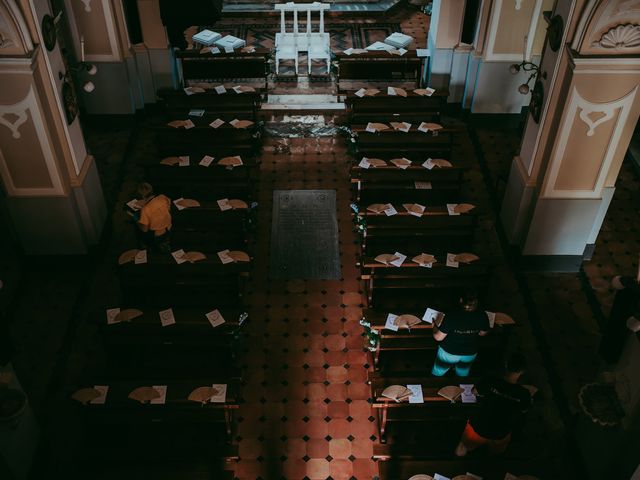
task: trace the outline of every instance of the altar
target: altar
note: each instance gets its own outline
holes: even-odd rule
[[[324,32],[324,12],[330,8],[329,4],[317,2],[300,4],[289,2],[288,3],[274,5],[275,10],[280,11],[281,17],[281,27],[280,32],[276,34],[275,41],[276,63],[276,73],[278,73],[280,60],[294,60],[297,74],[298,68],[298,56],[300,52],[306,52],[308,59],[308,70],[310,74],[312,60],[325,60],[327,67],[327,73],[329,73],[331,55],[329,34]],[[312,26],[312,12],[319,12],[319,27],[315,33]],[[286,17],[289,12],[293,17],[293,30],[288,32],[286,28]],[[306,30],[301,32],[299,28],[299,15],[306,16]]]

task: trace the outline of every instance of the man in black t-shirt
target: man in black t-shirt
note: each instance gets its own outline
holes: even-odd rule
[[[477,298],[474,294],[468,294],[461,298],[461,309],[446,313],[440,325],[433,325],[433,335],[436,341],[440,342],[431,374],[435,376],[443,376],[451,367],[455,367],[456,376],[465,377],[469,375],[471,366],[477,355],[477,348],[479,336],[486,335],[490,328],[489,320],[486,312],[477,310],[478,303]]]
[[[469,419],[455,452],[456,456],[463,456],[481,446],[487,445],[492,453],[504,453],[511,439],[511,433],[515,425],[526,411],[531,407],[532,401],[531,395],[527,389],[517,383],[525,368],[525,358],[520,354],[512,354],[505,366],[505,375],[501,378],[488,378],[482,381],[476,386],[479,411]]]

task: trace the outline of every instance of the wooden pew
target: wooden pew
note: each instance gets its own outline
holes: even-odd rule
[[[223,306],[237,305],[242,294],[244,280],[248,277],[249,263],[243,262],[222,263],[216,252],[206,252],[207,258],[192,264],[187,262],[178,265],[170,254],[148,252],[148,262],[144,264],[135,264],[131,262],[119,265],[118,270],[124,303],[167,308],[171,307],[208,306],[212,304]]]
[[[369,378],[373,410],[377,418],[381,443],[385,443],[387,439],[387,427],[389,422],[426,422],[432,424],[445,424],[450,428],[461,432],[468,418],[477,409],[478,403],[468,403],[464,404],[459,401],[453,403],[437,394],[438,390],[445,386],[463,384],[475,384],[480,379],[475,377],[456,378],[450,377],[432,377],[426,368],[424,374],[383,375],[379,373],[370,373]],[[394,385],[404,385],[415,384],[422,386],[424,402],[419,404],[405,402],[396,402],[381,395],[385,388]]]
[[[161,164],[159,159],[148,160],[141,164],[145,171],[145,179],[154,186],[154,190],[165,194],[173,199],[180,198],[196,198],[201,200],[213,202],[222,198],[250,198],[257,175],[258,165],[254,157],[239,154],[244,164],[230,169],[216,163],[225,156],[207,154],[216,158],[209,167],[199,165],[200,160],[205,156],[200,154],[185,155],[189,157],[190,166],[167,165]],[[180,154],[171,156],[184,156]]]
[[[473,289],[479,292],[479,297],[484,297],[490,277],[491,272],[489,262],[481,259],[469,264],[460,264],[458,268],[446,267],[445,259],[440,256],[432,268],[424,268],[412,262],[409,257],[400,267],[386,265],[375,261],[373,257],[364,256],[362,261],[361,274],[370,305],[374,305],[379,297],[400,296],[419,297],[421,303],[432,304],[435,299],[442,298],[449,302],[453,302],[465,289]]]
[[[132,321],[108,324],[104,310],[93,316],[93,321],[99,325],[102,342],[107,358],[107,372],[120,378],[138,377],[149,371],[168,377],[182,374],[188,369],[194,376],[198,373],[216,374],[234,377],[241,376],[235,362],[239,355],[238,349],[241,342],[241,320],[247,316],[240,307],[219,307],[213,305],[206,308],[177,308],[173,310],[176,323],[165,327],[161,324],[158,309],[150,307],[138,308],[143,314]],[[206,315],[217,309],[226,322],[213,328]]]
[[[343,52],[336,53],[338,64],[338,75],[337,84],[340,93],[340,82],[355,80],[381,81],[394,80],[413,81],[417,87],[421,80],[422,59],[418,57],[415,50],[409,50],[402,56],[394,55],[385,51],[369,51],[365,53],[348,55]]]
[[[218,54],[204,53],[194,50],[185,50],[177,51],[176,54],[182,70],[182,78],[185,85],[197,82],[202,82],[220,79],[263,79],[265,91],[269,85],[267,79],[269,72],[268,60],[271,53],[269,49],[261,48],[256,48],[253,53],[236,50],[233,54],[222,51]]]
[[[357,96],[354,91],[348,91],[345,101],[349,110],[350,124],[361,124],[369,122],[400,122],[419,123],[423,121],[436,122],[440,121],[442,111],[446,103],[449,92],[445,90],[438,90],[430,96],[422,96],[415,93],[411,90],[407,90],[407,96],[393,95],[388,95],[385,89],[374,96]]]
[[[246,251],[247,245],[246,239],[248,232],[249,213],[248,209],[237,209],[221,211],[216,201],[202,201],[200,207],[192,207],[179,210],[173,205],[172,210],[173,227],[171,234],[172,245],[188,250],[207,251],[219,251],[231,246],[238,249]]]
[[[160,155],[172,155],[178,152],[205,152],[214,150],[218,146],[232,147],[233,151],[240,155],[254,155],[257,151],[259,143],[260,132],[256,124],[248,128],[235,128],[227,123],[215,129],[209,126],[207,121],[194,117],[189,118],[177,118],[173,120],[191,120],[196,126],[192,129],[176,128],[164,124],[155,126],[156,142]]]
[[[239,400],[240,386],[237,380],[226,378],[204,377],[196,379],[187,379],[145,378],[125,380],[106,378],[98,378],[77,387],[80,388],[91,388],[95,385],[105,385],[109,387],[104,404],[77,404],[77,408],[86,423],[95,427],[102,425],[127,425],[143,427],[152,424],[161,424],[167,426],[188,424],[197,425],[223,425],[229,441],[231,437],[234,411],[239,409]],[[226,402],[202,404],[188,400],[189,394],[196,388],[214,384],[227,384]],[[165,404],[143,404],[128,398],[129,393],[139,386],[167,385]]]
[[[227,116],[232,116],[236,114],[246,115],[247,113],[254,117],[256,112],[260,107],[261,100],[261,96],[260,92],[253,92],[237,93],[229,87],[226,93],[220,94],[216,93],[214,89],[208,89],[203,93],[196,93],[189,95],[183,90],[165,89],[158,90],[157,95],[161,99],[161,104],[168,116],[181,111],[186,116],[189,110],[194,109],[201,109],[205,110],[205,115],[218,116],[222,115]]]
[[[367,124],[358,124],[351,127],[352,133],[355,137],[359,156],[373,157],[377,158],[387,156],[398,155],[400,151],[402,156],[420,154],[436,158],[450,158],[452,149],[453,136],[457,130],[449,128],[443,128],[435,135],[431,132],[425,133],[417,130],[419,123],[412,126],[408,133],[390,129],[379,132],[371,133],[366,131]]]
[[[419,474],[433,475],[438,473],[452,479],[459,475],[463,475],[468,472],[476,475],[486,480],[504,480],[506,473],[510,473],[517,476],[524,475],[533,475],[538,478],[546,478],[539,472],[544,471],[544,464],[536,464],[528,459],[483,458],[445,459],[421,459],[405,454],[397,455],[393,453],[394,449],[384,445],[374,445],[374,458],[378,461],[380,480],[388,480],[407,479]],[[416,452],[426,450],[425,444],[416,446]]]
[[[383,253],[393,253],[401,248],[405,250],[400,252],[406,255],[411,254],[429,253],[433,254],[451,249],[463,251],[472,247],[474,230],[477,223],[476,208],[469,213],[454,216],[448,215],[446,207],[427,205],[423,217],[418,217],[408,214],[400,203],[394,205],[398,213],[390,217],[383,213],[375,213],[367,211],[365,205],[361,206],[358,215],[366,223],[366,230],[362,239],[362,249],[365,254],[374,256]],[[387,251],[391,248],[397,250]]]
[[[379,342],[376,348],[372,353],[374,369],[379,370],[384,368],[387,357],[396,355],[403,357],[411,353],[420,353],[419,357],[425,366],[432,364],[439,344],[433,337],[433,324],[422,322],[412,326],[410,330],[403,328],[395,332],[384,327],[389,313],[400,315],[408,313],[421,318],[425,312],[427,305],[423,308],[421,312],[413,308],[406,311],[395,311],[366,309],[363,316],[379,334]],[[478,347],[480,353],[478,357],[485,364],[492,364],[503,355],[512,325],[495,325],[488,335],[480,337]],[[453,304],[446,302],[444,297],[437,297],[428,307],[445,313],[456,307],[457,302]]]

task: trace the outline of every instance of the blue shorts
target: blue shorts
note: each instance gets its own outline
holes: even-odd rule
[[[478,354],[466,355],[456,355],[448,353],[440,346],[439,346],[434,364],[431,373],[435,376],[444,376],[451,367],[455,367],[456,376],[464,377],[469,376],[471,365]]]

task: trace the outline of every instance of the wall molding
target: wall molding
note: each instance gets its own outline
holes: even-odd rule
[[[110,0],[95,0],[99,3],[99,8],[90,8],[90,10],[83,9],[84,11],[97,16],[101,11],[108,36],[109,44],[111,52],[108,54],[96,54],[88,51],[85,44],[85,60],[89,62],[121,62],[122,58],[119,47],[114,15]],[[89,32],[83,32],[78,21],[73,13],[72,0],[65,0],[66,11],[68,12],[68,19],[77,58],[81,57],[81,38],[83,35],[86,39]],[[83,4],[87,4],[83,0]]]
[[[634,102],[638,89],[638,85],[618,99],[601,103],[591,102],[582,97],[574,84],[571,91],[568,104],[559,129],[560,133],[551,157],[548,173],[543,186],[541,197],[547,198],[588,199],[601,198],[602,193],[610,167],[613,161],[620,138],[624,129],[629,112]],[[565,156],[568,140],[577,119],[586,123],[589,128],[587,135],[593,135],[596,127],[610,120],[617,109],[619,113],[595,182],[594,188],[590,190],[576,190],[556,189],[555,187],[562,162]],[[605,116],[595,121],[586,121],[584,117],[593,112],[605,112]]]
[[[518,62],[522,61],[522,53],[514,54],[494,53],[497,34],[500,27],[499,23],[501,11],[506,7],[504,0],[495,0],[492,9],[487,42],[485,50],[485,61],[504,62]],[[535,0],[532,16],[527,34],[527,42],[524,54],[527,61],[531,59],[533,47],[538,21],[540,17],[543,3],[543,0]],[[517,2],[514,6],[515,10],[519,10]]]
[[[23,112],[21,119],[24,118],[20,125],[24,124],[30,117],[34,126],[51,183],[52,187],[36,188],[30,188],[16,187],[14,183],[5,158],[0,149],[0,170],[8,195],[25,197],[32,196],[64,196],[64,190],[53,150],[48,136],[45,122],[40,109],[36,95],[31,84],[27,95],[21,100],[11,105],[0,105],[0,112]],[[13,135],[14,140],[20,140],[19,130],[17,136]]]

